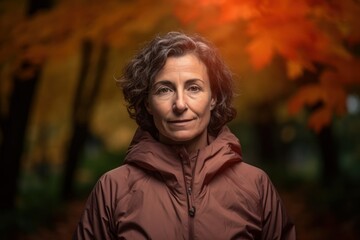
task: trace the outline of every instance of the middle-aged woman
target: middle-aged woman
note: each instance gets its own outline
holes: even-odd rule
[[[261,170],[242,161],[240,143],[225,124],[234,118],[236,113],[231,104],[233,96],[232,75],[213,46],[203,38],[176,32],[171,32],[163,36],[158,36],[150,42],[129,62],[119,83],[122,88],[131,118],[135,119],[139,126],[130,145],[123,165],[104,174],[97,183],[89,197],[83,213],[74,235],[74,239],[154,239],[158,240],[193,239],[295,239],[295,229],[286,212],[277,192],[266,174]]]

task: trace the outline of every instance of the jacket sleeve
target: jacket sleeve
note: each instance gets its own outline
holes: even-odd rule
[[[260,239],[269,240],[275,239],[280,240],[292,240],[296,239],[295,227],[293,223],[290,219],[282,202],[278,193],[275,188],[266,174],[262,175],[262,198],[263,214],[262,219],[263,223],[262,238]]]
[[[111,184],[109,182],[110,180],[104,174],[97,183],[92,191],[89,196],[86,203],[85,208],[80,219],[73,236],[73,240],[80,240],[97,239],[106,240],[115,239],[112,229],[113,229],[113,222],[110,193],[110,188]]]

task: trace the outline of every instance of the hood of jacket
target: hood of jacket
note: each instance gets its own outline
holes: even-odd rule
[[[167,145],[160,142],[153,138],[149,132],[138,129],[137,130],[131,143],[125,159],[125,164],[129,164],[140,168],[147,172],[159,177],[171,188],[180,190],[183,186],[184,182],[184,166],[191,166],[194,179],[194,185],[201,186],[206,184],[214,178],[220,170],[222,171],[231,166],[242,161],[241,147],[238,138],[232,134],[228,127],[225,125],[216,137],[208,136],[209,143],[205,148],[201,149],[194,153],[188,154],[184,147],[175,145]]]

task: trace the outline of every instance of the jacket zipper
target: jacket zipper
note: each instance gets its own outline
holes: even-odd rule
[[[189,225],[189,239],[192,240],[194,237],[194,219],[196,212],[196,208],[194,206],[193,201],[192,190],[191,186],[189,186],[187,191],[188,197],[188,205]]]
[[[190,240],[194,239],[194,218],[196,213],[196,209],[194,205],[194,200],[192,192],[192,188],[194,175],[196,163],[198,161],[195,161],[195,163],[193,167],[191,167],[191,160],[189,159],[187,159],[189,167],[190,167],[191,171],[190,179],[187,179],[186,176],[186,169],[185,171],[186,166],[184,166],[184,161],[182,165],[183,167],[184,180],[186,189],[186,191],[188,207],[189,230],[189,238]]]
[[[193,183],[195,175],[195,171],[197,160],[198,159],[196,159],[191,170],[191,177],[190,186],[188,186],[187,193],[188,191],[189,210],[188,208],[189,216],[189,238],[190,240],[194,239],[194,218],[196,214],[196,209],[194,205],[194,200],[192,192],[193,188]],[[189,164],[191,169],[191,159],[189,159]],[[200,152],[197,152],[196,157],[197,158],[199,153]]]
[[[188,188],[188,197],[189,207],[189,211],[188,209],[189,215],[190,217],[194,217],[196,212],[196,208],[194,207],[192,194],[192,190],[191,186],[189,187]]]

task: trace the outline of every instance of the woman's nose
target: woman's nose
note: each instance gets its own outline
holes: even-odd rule
[[[177,95],[175,101],[174,99],[173,107],[173,111],[177,113],[181,113],[187,110],[188,108],[187,103],[186,105],[186,100],[185,100],[183,95],[181,94],[175,94]]]

